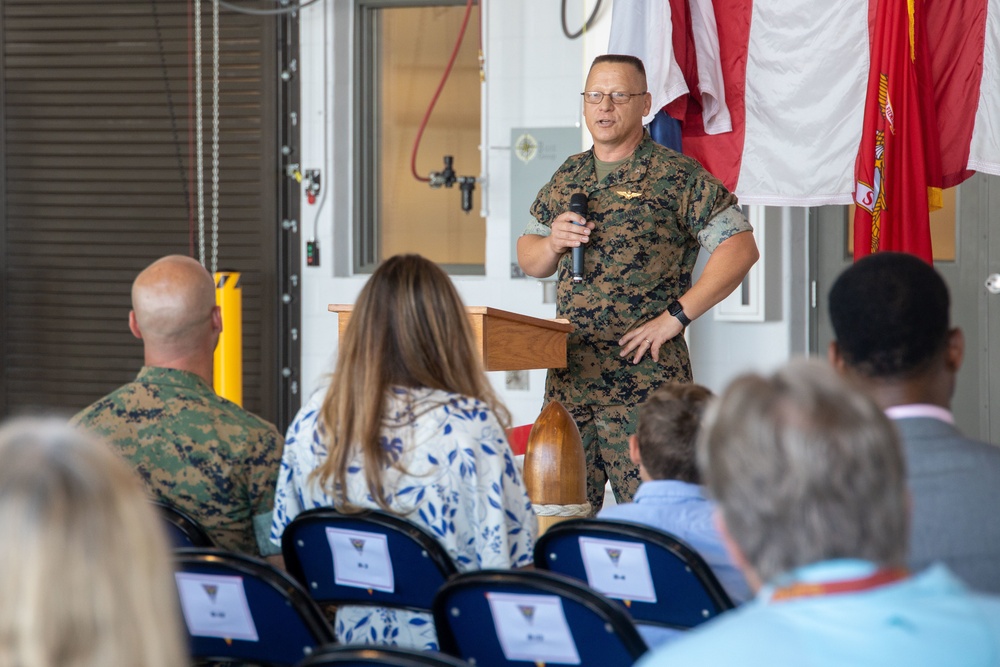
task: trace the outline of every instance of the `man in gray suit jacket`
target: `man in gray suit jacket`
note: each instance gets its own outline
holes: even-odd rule
[[[840,373],[871,395],[898,427],[906,451],[909,485],[913,502],[909,564],[914,570],[942,560],[974,589],[1000,594],[1000,448],[964,437],[953,425],[950,403],[964,352],[964,338],[960,329],[949,326],[949,290],[935,269],[912,255],[883,252],[866,257],[843,272],[829,292],[829,311],[836,337],[829,347],[829,360]]]

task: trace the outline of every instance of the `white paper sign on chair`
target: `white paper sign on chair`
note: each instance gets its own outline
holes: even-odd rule
[[[394,592],[394,574],[386,536],[378,533],[327,527],[326,533],[333,556],[335,581],[337,585],[376,590],[390,593]]]
[[[576,645],[568,625],[560,598],[556,596],[487,592],[488,599],[498,639],[505,656],[509,661],[522,660],[540,663],[581,664]]]
[[[190,634],[196,636],[255,641],[259,639],[249,607],[242,577],[175,572],[175,576],[184,617]]]
[[[653,584],[645,546],[640,543],[611,540],[581,536],[579,540],[580,548],[589,586],[610,598],[655,603],[657,600]]]

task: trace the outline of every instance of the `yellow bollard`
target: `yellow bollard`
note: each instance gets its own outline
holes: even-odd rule
[[[242,366],[242,289],[240,284],[241,272],[221,271],[215,273],[216,291],[216,301],[221,309],[223,330],[214,354],[214,388],[217,394],[241,406],[243,395]]]

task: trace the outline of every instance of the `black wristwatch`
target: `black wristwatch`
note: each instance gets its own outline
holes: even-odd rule
[[[673,316],[681,323],[684,328],[691,324],[691,320],[686,315],[683,310],[683,306],[678,301],[674,301],[668,305],[667,310],[669,314]]]

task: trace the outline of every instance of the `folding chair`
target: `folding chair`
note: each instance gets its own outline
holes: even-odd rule
[[[152,501],[153,505],[161,518],[169,539],[175,549],[192,547],[201,548],[213,548],[217,546],[214,541],[201,524],[185,512],[173,506],[161,501]]]
[[[189,639],[190,653],[194,662],[229,663],[247,663],[277,667],[294,666],[320,646],[334,641],[334,633],[319,609],[297,582],[265,562],[243,555],[215,549],[180,549],[175,552],[175,576]]]
[[[299,664],[297,667],[472,667],[469,663],[448,655],[434,652],[394,647],[355,647],[329,646],[321,649]]]
[[[593,519],[570,519],[553,526],[536,541],[534,557],[536,568],[560,573],[583,581],[606,596],[623,602],[642,631],[645,624],[678,630],[690,629],[734,607],[733,603],[701,556],[681,540],[665,532],[643,525],[620,521]]]
[[[422,528],[400,517],[382,511],[369,511],[359,514],[342,514],[331,508],[320,508],[302,512],[285,528],[282,538],[282,551],[287,571],[304,586],[314,600],[322,604],[374,605],[430,613],[434,595],[438,589],[457,569],[444,547]]]
[[[628,666],[648,650],[625,608],[599,594],[576,580],[553,573],[530,570],[487,570],[458,574],[442,587],[434,601],[434,616],[442,651],[463,659],[480,667],[503,667],[528,663],[571,664],[587,667]]]

